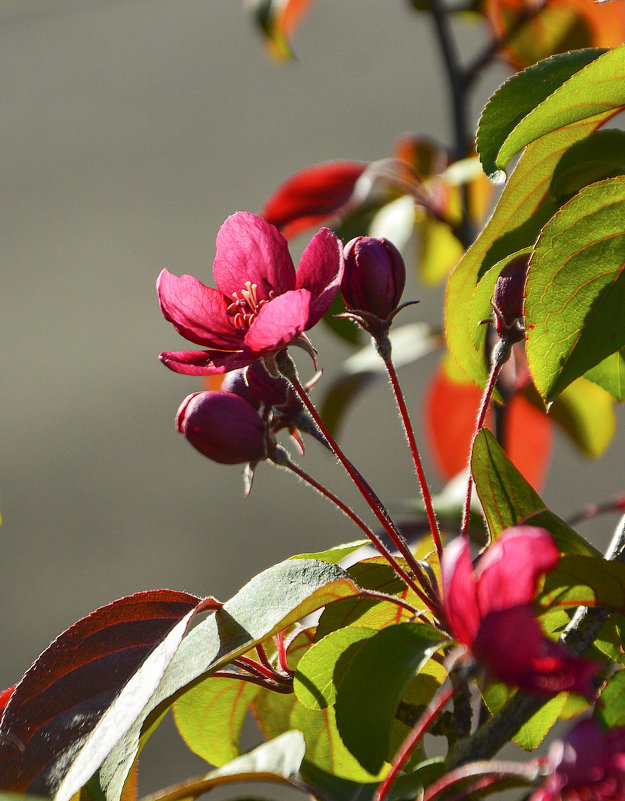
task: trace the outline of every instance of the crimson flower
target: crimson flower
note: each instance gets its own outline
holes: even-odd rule
[[[625,727],[606,729],[600,726],[593,718],[582,721],[573,727],[563,740],[555,741],[550,748],[548,758],[554,768],[544,785],[532,794],[530,801],[596,801],[625,801]]]
[[[539,527],[517,526],[505,530],[499,539],[491,545],[473,570],[468,541],[464,538],[455,539],[444,551],[442,565],[445,611],[450,630],[457,639],[469,647],[474,658],[501,681],[541,695],[554,695],[564,690],[578,692],[591,697],[595,695],[590,680],[598,665],[572,655],[565,647],[548,639],[543,633],[535,617],[532,605],[538,577],[554,568],[560,555],[548,531]]]
[[[208,287],[192,276],[177,277],[164,269],[157,280],[157,290],[162,313],[183,337],[207,350],[162,353],[160,357],[164,364],[176,372],[194,375],[213,375],[244,367],[259,359],[270,361],[276,352],[292,344],[299,344],[311,352],[311,347],[303,332],[313,327],[328,310],[340,285],[343,269],[342,245],[333,232],[323,228],[314,236],[304,251],[297,272],[290,256],[286,240],[273,225],[252,213],[238,212],[227,219],[219,230],[213,272],[217,289]]]

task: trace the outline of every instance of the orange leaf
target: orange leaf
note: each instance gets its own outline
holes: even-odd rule
[[[467,466],[477,413],[482,393],[476,385],[455,380],[448,373],[443,362],[433,377],[426,395],[425,408],[426,434],[434,460],[441,474],[447,479],[451,478]],[[504,450],[529,483],[539,490],[543,484],[551,453],[552,439],[551,422],[545,413],[532,404],[522,393],[516,393],[508,403],[504,420]],[[492,430],[493,418],[492,409],[487,413],[486,426]]]
[[[545,57],[568,50],[589,47],[613,47],[621,43],[625,37],[625,15],[622,2],[596,3],[592,0],[548,0],[537,14],[521,25],[504,50],[504,55],[516,69],[521,69]],[[522,15],[533,11],[539,0],[485,0],[483,11],[496,36],[503,37]]]

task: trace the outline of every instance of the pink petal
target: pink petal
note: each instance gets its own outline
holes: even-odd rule
[[[219,290],[230,297],[236,292],[241,297],[241,290],[245,289],[247,281],[257,284],[257,295],[259,300],[267,300],[272,289],[278,294],[291,290],[295,287],[295,269],[288,250],[287,242],[275,227],[259,216],[245,212],[237,212],[226,219],[217,236],[217,245],[216,256],[213,267],[214,279]]]
[[[343,274],[344,264],[342,244],[333,232],[326,228],[322,228],[311,240],[302,255],[297,272],[296,281],[297,289],[307,289],[311,295],[310,313],[306,326],[306,330],[315,325],[328,310],[339,288]]]
[[[485,617],[488,613],[523,604],[532,604],[535,592],[537,579],[542,574],[554,568],[559,558],[559,553],[549,532],[539,527],[523,526],[515,526],[504,531],[498,540],[491,545],[480,560],[476,568],[477,586],[477,598],[481,617]]]
[[[542,632],[530,605],[526,604],[490,613],[483,619],[472,647],[473,655],[495,676],[502,681],[533,693],[544,695],[554,695],[564,690],[578,692],[591,697],[594,693],[589,678],[596,672],[598,665],[575,656],[563,646],[548,639]]]
[[[309,167],[297,172],[285,181],[268,200],[261,214],[270,222],[278,227],[287,238],[316,225],[338,211],[349,201],[357,181],[367,165],[361,163],[345,161],[335,161]]]
[[[477,633],[479,624],[479,613],[477,605],[475,578],[472,565],[469,545],[465,537],[459,537],[451,542],[444,550],[441,567],[446,618],[452,633],[458,640],[470,647]]]
[[[190,375],[213,375],[222,374],[249,365],[255,360],[256,356],[247,350],[242,350],[234,352],[211,351],[162,352],[159,357],[163,364],[173,371],[178,373]]]
[[[310,294],[305,290],[297,290],[282,294],[264,306],[250,326],[244,341],[245,347],[259,355],[287,345],[299,336],[304,331],[309,312]]]
[[[183,337],[196,344],[218,349],[239,350],[242,345],[242,334],[234,326],[230,317],[226,314],[226,305],[223,295],[215,289],[206,286],[191,275],[175,276],[164,268],[157,280],[157,291],[162,314],[170,322]]]

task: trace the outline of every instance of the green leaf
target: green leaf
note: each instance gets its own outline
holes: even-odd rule
[[[294,680],[294,692],[299,702],[305,707],[316,710],[325,708],[335,703],[337,690],[353,660],[366,640],[376,634],[375,628],[348,627],[332,632],[324,637],[310,648],[300,661]],[[336,664],[341,659],[340,669]],[[345,657],[349,651],[349,659]]]
[[[390,731],[398,705],[409,683],[441,645],[442,633],[429,625],[414,623],[402,623],[382,629],[364,643],[345,676],[338,691],[336,703],[336,719],[342,739],[349,749],[369,772],[376,773],[383,767],[389,750]],[[368,703],[363,704],[364,697]]]
[[[557,720],[566,702],[568,696],[568,692],[562,692],[550,699],[527,721],[519,729],[512,738],[520,747],[527,751],[531,751],[538,747]],[[482,692],[486,704],[491,714],[495,715],[500,712],[516,691],[499,682],[491,682]]]
[[[472,452],[471,467],[476,489],[482,505],[492,539],[496,540],[504,529],[522,523],[544,527],[551,533],[559,549],[563,552],[596,555],[597,551],[571,528],[547,508],[541,498],[512,463],[490,431],[481,429],[475,439]]]
[[[498,203],[486,226],[449,277],[447,288],[445,312],[446,334],[449,349],[457,363],[471,379],[481,386],[485,384],[489,372],[484,352],[485,326],[480,326],[476,332],[472,327],[467,312],[471,305],[472,296],[480,278],[489,268],[510,254],[533,245],[543,225],[553,216],[559,205],[549,193],[549,185],[555,168],[562,155],[571,145],[587,136],[609,118],[610,111],[602,115],[575,124],[549,134],[527,147],[506,184]]]
[[[195,753],[213,765],[220,766],[239,756],[241,730],[250,705],[260,688],[256,685],[242,680],[217,677],[211,677],[189,690],[176,701],[173,710],[176,727],[188,747]]]
[[[625,347],[613,353],[590,370],[585,373],[585,377],[607,391],[617,402],[622,403],[625,399]]]
[[[349,404],[374,380],[388,376],[383,362],[373,345],[369,345],[344,361],[336,377],[330,386],[322,404],[321,415],[331,431],[335,434]],[[442,336],[426,323],[415,323],[392,329],[389,336],[393,350],[393,361],[396,368],[411,364],[432,352],[442,347]]]
[[[262,781],[270,781],[300,788],[300,777],[299,773],[305,751],[304,737],[300,731],[289,731],[260,746],[227,764],[201,777],[179,784],[165,796],[170,801],[176,801],[184,799],[193,799],[219,786],[243,782]]]
[[[586,54],[590,62],[554,89],[550,87],[549,96],[529,110],[510,132],[504,132],[495,145],[496,153],[493,166],[505,170],[512,158],[528,144],[555,130],[604,113],[616,114],[625,103],[625,46],[619,46],[596,57],[597,50],[593,49],[573,52],[570,57],[574,59],[578,53],[581,61]],[[556,56],[556,63],[564,56]],[[531,69],[540,68],[542,62]],[[524,89],[529,92],[529,86]]]
[[[566,433],[583,453],[590,458],[597,458],[603,454],[612,441],[616,430],[616,416],[612,400],[608,393],[598,386],[581,377],[564,389],[551,406],[549,415]]]
[[[621,669],[609,678],[601,694],[601,703],[597,705],[597,712],[601,720],[610,728],[625,726],[625,670]]]
[[[604,180],[585,188],[562,208],[545,226],[537,243],[530,265],[526,287],[526,304],[527,356],[535,385],[548,404],[572,381],[625,345],[625,318],[622,313],[625,302],[625,276],[623,272],[625,255],[625,177]]]
[[[588,556],[577,554],[566,554],[560,558],[555,568],[547,574],[540,595],[540,604],[549,607],[584,606],[604,608],[619,612],[625,607],[625,564],[615,561],[608,561],[599,556]]]
[[[376,630],[411,618],[411,612],[390,601],[379,601],[371,598],[351,597],[338,602],[324,610],[318,623],[316,639],[319,640],[330,632],[353,625]],[[364,589],[375,590],[400,597],[416,608],[425,609],[423,602],[405,584],[388,564],[379,562],[377,556],[355,564],[348,568],[348,572],[358,586]]]
[[[417,275],[426,286],[435,286],[444,280],[463,255],[464,249],[448,223],[434,219],[422,210],[417,216],[418,248]]]
[[[252,703],[252,709],[257,723],[266,739],[272,739],[291,729],[290,717],[297,700],[293,693],[285,694],[272,691],[265,688],[260,688]],[[315,632],[314,628],[302,630],[288,648],[287,662],[290,669],[296,671],[300,660],[312,644]]]
[[[588,49],[561,54],[544,60],[512,77],[501,86],[489,100],[483,111],[479,122],[476,145],[484,170],[491,179],[498,182],[505,177],[498,168],[502,167],[498,157],[502,147],[518,125],[567,80],[606,51],[600,49]]]
[[[612,660],[625,666],[625,651],[623,648],[623,640],[621,630],[625,620],[622,615],[611,615],[605,622],[594,642],[594,646],[603,654],[607,656]]]
[[[383,770],[387,767],[384,762],[377,771],[370,771],[364,768],[345,744],[337,728],[334,706],[319,710],[310,710],[297,703],[295,703],[290,719],[291,726],[302,731],[306,742],[306,762],[346,780],[366,783],[381,779]],[[361,701],[360,708],[356,708],[357,715],[363,706]]]
[[[319,552],[298,554],[291,557],[291,559],[311,559],[334,564],[338,563],[365,545],[371,544],[369,540],[365,539],[341,545]]]
[[[140,684],[142,692],[150,688],[150,694],[134,718],[124,730],[119,727],[109,729],[105,717],[95,728],[84,748],[78,755],[57,794],[57,801],[68,801],[100,765],[99,781],[108,801],[118,801],[127,775],[138,753],[153,730],[152,725],[190,685],[313,611],[359,591],[345,572],[337,566],[310,560],[287,560],[257,575],[218,611],[208,616],[184,638],[156,687],[146,688]],[[131,680],[115,702],[123,709],[134,699],[135,688]],[[92,740],[99,746],[95,754],[86,750]]]
[[[625,174],[625,132],[616,129],[597,131],[585,139],[573,145],[563,154],[554,171],[549,191],[560,202],[566,201],[584,187],[601,180]]]

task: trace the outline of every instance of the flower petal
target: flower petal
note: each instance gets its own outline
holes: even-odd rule
[[[279,296],[263,306],[258,315],[251,325],[245,337],[244,343],[247,349],[254,352],[258,355],[286,346],[295,339],[304,331],[309,313],[310,299],[310,293],[303,289],[288,292]]]
[[[213,288],[208,287],[192,276],[188,275],[177,276],[164,269],[157,279],[157,291],[162,314],[170,322],[183,337],[196,344],[218,349],[237,350],[242,347],[242,334],[234,326],[231,318],[227,315],[225,301],[223,295]]]
[[[589,679],[597,670],[598,664],[576,657],[563,646],[550,640],[544,636],[529,604],[525,604],[490,613],[483,619],[472,648],[473,654],[491,673],[504,682],[517,686],[526,691],[544,695],[554,695],[564,690],[578,692],[591,697],[595,694]]]
[[[559,558],[559,553],[549,532],[539,527],[523,526],[515,526],[504,531],[498,540],[490,546],[480,560],[476,570],[477,588],[477,599],[481,617],[484,618],[488,613],[523,604],[532,604],[538,576],[554,568]]]
[[[226,219],[218,232],[216,255],[213,267],[214,279],[219,290],[230,297],[236,292],[240,294],[248,281],[257,284],[257,296],[259,300],[268,300],[270,290],[274,290],[277,295],[295,288],[295,270],[286,241],[276,228],[261,217],[247,212],[237,212]]]
[[[446,618],[452,633],[460,641],[470,647],[478,631],[479,621],[479,613],[477,602],[475,578],[472,565],[469,545],[465,537],[458,537],[449,544],[444,550],[441,567]]]
[[[163,352],[159,357],[163,364],[173,371],[178,373],[190,375],[204,375],[202,376],[221,374],[249,365],[255,360],[256,355],[246,350],[242,350],[234,352],[214,351],[201,351]]]
[[[306,330],[315,325],[328,310],[338,290],[343,276],[344,262],[342,244],[333,232],[326,228],[322,228],[311,240],[302,255],[296,275],[296,289],[306,289],[310,292],[311,298],[309,318],[306,324]]]

